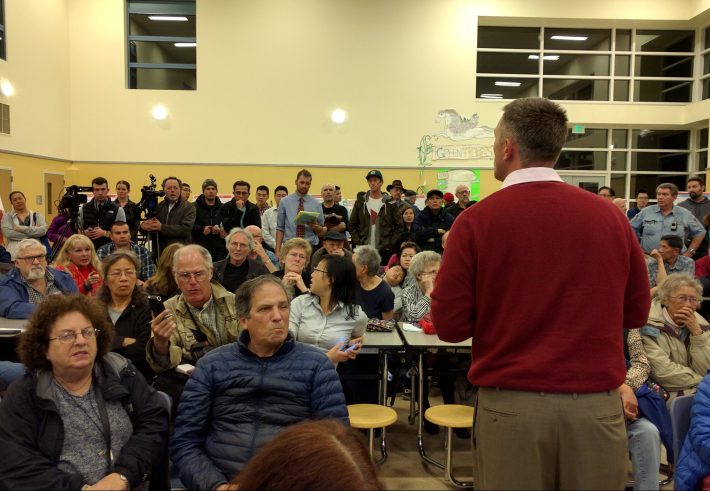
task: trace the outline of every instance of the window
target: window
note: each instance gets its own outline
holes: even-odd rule
[[[6,61],[6,40],[5,17],[5,0],[0,0],[0,58]]]
[[[476,97],[490,99],[511,99],[533,96],[542,96],[557,100],[619,101],[632,102],[691,102],[693,95],[693,69],[695,57],[695,31],[685,30],[550,28],[479,26],[478,35]],[[705,93],[710,91],[710,73],[701,83]],[[705,74],[710,66],[710,49],[706,49]]]
[[[703,100],[710,98],[710,27],[708,27],[703,30],[704,42],[703,49],[701,53],[702,74],[700,79],[701,89],[701,96]]]
[[[195,0],[152,1],[138,0],[127,0],[127,43],[128,89],[196,90],[196,33]]]
[[[10,106],[2,103],[0,103],[0,133],[6,134],[10,134]]]

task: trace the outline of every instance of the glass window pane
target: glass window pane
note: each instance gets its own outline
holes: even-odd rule
[[[636,81],[634,85],[634,101],[641,102],[691,102],[692,81]]]
[[[646,56],[640,55],[635,56],[635,75],[643,77],[691,77],[693,73],[693,56],[684,57],[674,56],[656,56],[650,55]]]
[[[615,80],[614,83],[614,101],[629,101],[630,81],[626,80]]]
[[[697,148],[708,148],[709,146],[708,138],[709,136],[709,132],[708,128],[700,129],[698,141]]]
[[[539,38],[540,28],[505,27],[485,26],[479,26],[478,31],[478,48],[494,48],[517,49],[539,49]]]
[[[710,27],[709,27],[704,30],[704,39],[705,37],[704,48],[706,49],[710,48]]]
[[[688,153],[652,152],[631,152],[631,170],[646,171],[679,172],[688,172]]]
[[[636,51],[653,52],[692,52],[694,49],[694,31],[656,30],[649,30],[637,29],[635,41],[636,43]]]
[[[568,131],[566,142],[564,146],[566,148],[606,148],[607,144],[607,141],[608,129],[586,128],[584,134],[573,134],[571,127]]]
[[[698,153],[698,170],[703,171],[707,169],[708,159],[708,151],[703,151]]]
[[[686,130],[660,130],[644,129],[642,130],[632,130],[632,140],[631,144],[633,149],[660,149],[665,150],[674,149],[685,150],[689,149],[690,131]]]
[[[537,78],[512,78],[490,77],[476,77],[476,97],[481,98],[483,94],[494,95],[499,95],[503,99],[513,99],[525,97],[538,97],[539,84]],[[520,83],[520,86],[515,87],[511,86],[496,86],[495,83],[500,81]],[[499,98],[497,97],[486,97],[489,98]]]
[[[134,89],[151,89],[174,90],[196,90],[196,70],[164,69],[153,69],[131,68],[129,80],[130,78],[129,88]]]
[[[543,96],[553,100],[598,100],[609,101],[609,80],[584,80],[562,79],[543,79]]]
[[[559,56],[559,60],[544,60],[543,69],[543,73],[549,75],[565,75],[606,76],[610,74],[610,55],[583,55],[579,54],[569,55],[560,54],[558,55],[545,55],[548,56]]]
[[[196,47],[175,47],[173,42],[152,42],[130,41],[131,62],[146,63],[175,63],[196,64]]]
[[[612,140],[613,148],[617,149],[622,148],[627,148],[627,139],[628,131],[624,129],[612,129]]]
[[[632,174],[630,178],[630,189],[634,190],[641,189],[646,189],[648,192],[651,199],[656,199],[656,189],[659,184],[667,182],[674,183],[681,189],[685,189],[687,176],[683,175],[644,174]]]
[[[545,34],[544,49],[549,50],[574,50],[597,51],[607,51],[611,49],[611,30],[576,28],[572,29],[556,28],[545,28]]]
[[[148,14],[133,14],[129,14],[129,35],[167,36],[196,37],[196,21],[194,15],[185,15],[188,21],[162,21],[150,20]]]
[[[606,170],[606,151],[562,151],[555,167],[557,170]]]
[[[610,186],[614,191],[617,197],[617,198],[621,198],[628,199],[628,196],[626,196],[626,181],[627,177],[626,174],[612,174],[610,181]]]
[[[631,30],[623,29],[616,29],[616,45],[615,47],[617,51],[631,51]]]
[[[702,84],[702,99],[704,100],[710,98],[710,78],[706,78],[701,82]]]
[[[710,73],[710,53],[703,55],[703,74],[707,74]]]
[[[539,73],[539,59],[529,59],[530,54],[522,53],[509,53],[477,52],[477,73],[503,73],[526,74],[535,74]]]
[[[615,76],[630,76],[630,56],[626,55],[615,55]]]
[[[624,171],[627,169],[627,152],[611,152],[611,170]]]

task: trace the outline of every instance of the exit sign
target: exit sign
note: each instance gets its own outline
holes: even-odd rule
[[[572,133],[575,134],[584,134],[585,132],[585,127],[582,125],[573,125],[572,128]]]

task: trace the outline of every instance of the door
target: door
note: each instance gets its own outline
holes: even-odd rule
[[[12,172],[10,169],[6,169],[2,168],[4,169],[0,169],[0,201],[3,210],[10,210],[12,209],[11,205],[9,201],[9,195],[12,190]]]
[[[64,175],[62,174],[49,173],[45,172],[44,174],[45,190],[45,219],[47,224],[50,224],[52,220],[57,214],[57,206],[64,187]]]

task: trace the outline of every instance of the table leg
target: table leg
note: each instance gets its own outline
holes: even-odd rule
[[[419,408],[418,415],[418,428],[417,445],[420,456],[422,460],[441,469],[445,469],[444,465],[426,455],[426,452],[424,447],[422,430],[424,417],[423,402],[424,398],[423,394],[424,380],[426,377],[424,362],[424,357],[425,353],[422,351],[419,355],[419,363],[418,386],[419,390],[418,397]]]
[[[381,405],[386,406],[387,396],[388,370],[388,360],[386,351],[382,350],[381,355],[383,358],[383,375],[380,382],[382,385],[380,393],[381,398],[380,403]],[[387,458],[386,439],[386,427],[381,428],[381,436],[380,447],[382,458],[376,463],[381,464],[385,462]]]

